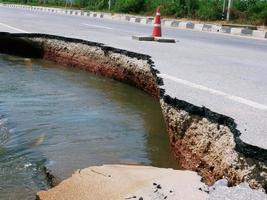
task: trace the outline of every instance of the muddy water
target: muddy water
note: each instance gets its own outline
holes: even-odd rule
[[[35,191],[48,188],[43,168],[47,166],[55,175],[62,179],[69,176],[77,169],[94,165],[118,163],[141,164],[165,167],[172,167],[176,165],[171,156],[166,130],[162,117],[159,104],[154,98],[135,88],[106,78],[96,76],[87,72],[63,67],[50,62],[39,60],[29,60],[12,56],[0,55],[0,199],[35,199]]]

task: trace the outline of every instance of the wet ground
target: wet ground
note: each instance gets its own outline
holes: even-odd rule
[[[176,165],[171,155],[165,126],[158,101],[145,93],[135,88],[110,79],[99,77],[90,73],[57,65],[53,63],[41,60],[33,60],[4,55],[0,55],[0,199],[34,199],[37,190],[49,188],[44,173],[44,166],[48,167],[57,176],[62,179],[70,176],[74,170],[95,165],[121,163],[153,165],[160,167],[175,167]]]

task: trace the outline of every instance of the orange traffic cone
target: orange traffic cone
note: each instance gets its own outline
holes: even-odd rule
[[[157,8],[155,19],[154,22],[154,24],[152,36],[155,37],[161,37],[162,35],[161,30],[161,26],[160,11],[160,7]]]

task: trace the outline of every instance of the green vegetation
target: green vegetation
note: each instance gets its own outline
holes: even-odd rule
[[[223,5],[226,0],[111,0],[111,11],[114,12],[130,13],[139,14],[150,14],[154,13],[157,6],[161,6],[162,15],[173,17],[182,18],[187,18],[205,20],[220,20],[224,18],[225,14],[223,11]],[[260,25],[267,25],[267,0],[233,0],[234,3],[231,12],[231,21],[239,23],[248,23]],[[92,10],[108,10],[108,0],[0,0],[1,2],[18,3],[36,5],[67,6],[71,5],[74,7]]]

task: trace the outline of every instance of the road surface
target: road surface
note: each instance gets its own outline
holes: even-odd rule
[[[173,28],[164,28],[163,33],[164,36],[175,38],[180,41],[175,44],[167,44],[152,42],[141,42],[130,39],[132,35],[147,35],[151,34],[152,29],[151,25],[145,25],[115,20],[92,18],[84,16],[74,16],[57,14],[26,10],[18,8],[9,8],[0,6],[0,31],[13,32],[29,32],[53,34],[99,42],[103,43],[107,45],[132,51],[151,55],[157,69],[160,71],[164,81],[164,88],[167,94],[198,106],[204,106],[216,112],[232,117],[236,122],[241,133],[241,139],[246,143],[267,149],[267,40],[258,40],[205,32],[197,32],[189,30],[181,30]]]

